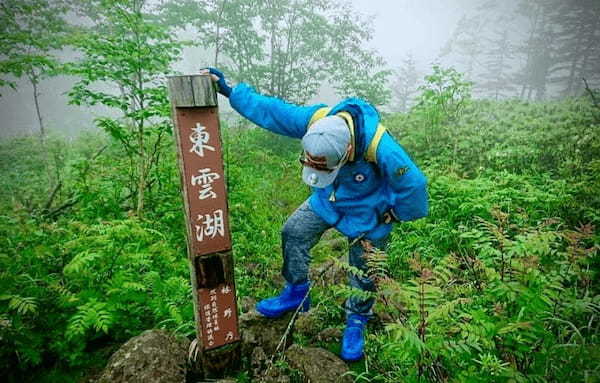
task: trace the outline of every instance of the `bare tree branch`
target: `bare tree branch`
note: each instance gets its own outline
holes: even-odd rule
[[[50,195],[47,201],[44,205],[43,211],[48,211],[51,207],[56,196],[58,192],[62,187],[62,183],[60,180],[55,186]]]
[[[71,194],[68,200],[64,204],[45,214],[46,217],[51,219],[55,219],[62,214],[62,212],[71,207],[75,205],[79,202],[79,198],[75,197],[73,197],[74,193],[71,193]]]
[[[71,192],[64,203],[52,210],[49,210],[56,195],[58,191],[62,186],[62,184],[60,181],[55,188],[49,200],[45,205],[43,212],[44,216],[50,219],[55,219],[59,216],[66,210],[71,207],[75,205],[79,202],[79,197],[75,196],[75,192]],[[102,147],[95,153],[89,158],[84,171],[84,175],[87,174],[90,168],[90,164],[96,160],[108,147],[108,144]]]
[[[585,85],[585,88],[588,93],[589,94],[593,104],[598,108],[600,108],[600,103],[596,97],[596,96],[593,90],[590,88],[588,83],[586,79],[584,78],[583,77],[583,81]]]

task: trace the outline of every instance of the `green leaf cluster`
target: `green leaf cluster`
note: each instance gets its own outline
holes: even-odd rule
[[[55,53],[65,45],[69,29],[65,22],[65,16],[68,8],[66,2],[62,0],[3,0],[0,6],[0,76],[0,87],[9,86],[16,90],[16,79],[27,76],[32,83],[36,84],[44,78],[54,75],[61,65]]]

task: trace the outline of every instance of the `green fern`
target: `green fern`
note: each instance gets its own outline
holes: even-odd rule
[[[359,278],[365,278],[367,277],[367,273],[358,268],[353,266],[346,262],[344,262],[339,259],[335,257],[332,256],[328,259],[331,259],[336,268],[338,268],[346,272],[354,275]]]
[[[86,250],[74,256],[70,262],[64,267],[63,271],[65,275],[70,276],[77,276],[91,271],[91,265],[98,259],[102,258],[102,254],[90,250]]]
[[[333,295],[342,298],[347,299],[351,297],[355,297],[364,300],[378,297],[377,296],[377,293],[364,290],[356,288],[346,285],[333,285],[332,288]]]
[[[19,315],[34,314],[37,312],[38,308],[37,299],[34,297],[24,297],[17,295],[10,295],[7,294],[0,296],[0,301],[4,300],[8,300],[8,309],[16,311]]]
[[[472,302],[472,298],[456,298],[456,299],[439,304],[429,313],[428,317],[428,321],[432,322],[440,320],[452,320],[452,314],[456,312],[459,307],[463,305],[466,305]]]
[[[90,328],[98,332],[103,332],[107,334],[114,321],[113,315],[107,308],[107,304],[104,302],[99,302],[95,300],[91,300],[85,304],[78,307],[78,312],[71,317],[65,334],[68,339],[72,339],[78,336],[83,336]]]

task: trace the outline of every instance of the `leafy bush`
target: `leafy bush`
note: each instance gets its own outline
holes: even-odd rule
[[[600,294],[588,284],[600,276],[594,268],[598,261],[597,239],[590,226],[581,226],[574,230],[564,229],[558,219],[543,220],[533,227],[526,223],[530,219],[521,213],[509,214],[493,208],[491,219],[475,218],[467,219],[453,231],[453,236],[439,239],[461,243],[455,250],[434,257],[426,248],[434,246],[427,240],[410,253],[393,248],[389,252],[388,271],[391,277],[380,281],[380,312],[384,312],[389,321],[385,332],[372,337],[370,355],[379,355],[374,359],[379,371],[391,371],[383,375],[390,381],[403,377],[404,381],[418,381],[424,377],[429,381],[444,381],[448,380],[485,382],[545,380],[568,381],[582,381],[598,373],[593,362],[599,354],[590,347],[598,343],[600,334],[588,324],[599,312]],[[391,266],[398,263],[404,264],[403,268]]]
[[[192,315],[191,294],[187,277],[187,267],[182,247],[172,247],[161,233],[134,219],[108,221],[91,224],[76,222],[57,224],[39,224],[29,221],[12,219],[1,226],[4,252],[2,259],[4,272],[0,276],[3,295],[2,313],[4,317],[2,353],[4,357],[16,351],[23,366],[40,363],[47,352],[56,353],[74,365],[85,362],[84,353],[86,345],[107,335],[114,340],[123,341],[149,327],[164,326],[186,334],[193,330],[189,319]],[[18,241],[18,246],[9,246],[11,241]]]
[[[550,102],[533,104],[516,100],[495,102],[482,100],[466,103],[463,112],[456,117],[455,128],[451,131],[452,137],[431,129],[428,117],[417,111],[413,113],[393,115],[386,120],[385,124],[420,163],[447,165],[454,164],[456,173],[467,176],[503,170],[518,174],[527,173],[533,174],[548,173],[555,177],[567,177],[588,174],[597,166],[596,159],[600,155],[599,125],[594,122],[594,106],[585,100],[576,99],[559,102]],[[457,142],[457,153],[448,143]]]

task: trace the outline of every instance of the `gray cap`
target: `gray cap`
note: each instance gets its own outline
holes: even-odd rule
[[[340,163],[344,158],[351,140],[351,136],[350,131],[344,119],[338,116],[327,116],[315,122],[308,130],[302,139],[302,144],[304,151],[312,157],[325,157],[327,167],[333,171],[326,171],[318,170],[309,166],[304,165],[302,176],[304,182],[311,186],[319,188],[324,188],[333,182],[341,168]]]

